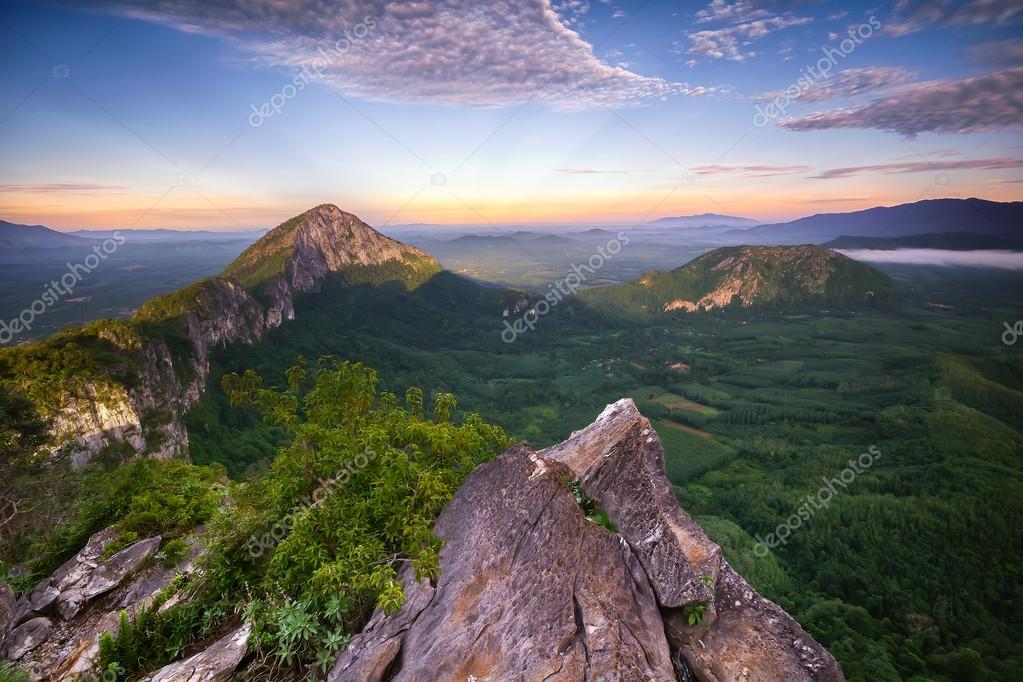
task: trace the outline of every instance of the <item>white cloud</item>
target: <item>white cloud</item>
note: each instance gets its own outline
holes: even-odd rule
[[[833,74],[826,80],[815,83],[813,87],[793,98],[798,102],[818,102],[853,97],[910,81],[916,75],[912,71],[899,67],[877,67],[850,68],[844,69]],[[785,95],[783,90],[760,94],[756,99],[763,100],[774,100]]]
[[[532,98],[556,109],[568,110],[600,106],[629,106],[684,92],[680,86],[658,77],[641,75],[626,68],[606,63],[593,54],[593,47],[566,24],[565,16],[576,22],[590,6],[578,0],[562,0],[555,9],[549,0],[497,0],[480,4],[454,0],[387,2],[383,0],[310,0],[291,2],[276,0],[145,0],[131,3],[115,0],[113,8],[129,16],[169,24],[182,30],[227,36],[261,65],[299,69],[328,61],[322,70],[324,82],[347,95],[381,101],[424,101],[475,106],[507,106]],[[330,47],[368,17],[376,26],[340,55]]]
[[[814,113],[781,121],[779,126],[799,131],[844,128],[888,130],[911,138],[922,132],[956,133],[991,132],[1008,127],[1023,128],[1023,101],[1018,94],[1023,88],[1023,66],[999,72],[955,80],[934,80],[902,86],[886,96],[861,106]]]
[[[1008,26],[1020,23],[1023,18],[1023,4],[1016,0],[897,0],[891,16],[885,20],[885,30],[889,35],[900,36],[917,32],[932,26],[955,26],[993,23],[999,26]]]
[[[751,44],[774,32],[790,27],[808,24],[814,21],[809,17],[799,17],[786,13],[774,14],[751,0],[738,0],[732,3],[725,0],[712,0],[708,7],[695,13],[697,23],[717,23],[728,24],[722,27],[689,32],[687,36],[692,42],[686,53],[717,59],[740,61],[756,56],[756,52],[748,48]]]

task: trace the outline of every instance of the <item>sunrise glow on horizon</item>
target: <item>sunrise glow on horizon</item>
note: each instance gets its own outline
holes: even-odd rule
[[[488,3],[467,11],[455,2],[374,13],[372,3],[352,2],[329,17],[268,3],[263,14],[237,16],[228,3],[162,2],[106,2],[96,8],[58,5],[0,9],[5,25],[14,27],[0,71],[5,86],[0,93],[0,219],[58,229],[167,228],[230,230],[268,228],[319,203],[333,203],[378,227],[401,225],[636,224],[666,216],[715,213],[772,221],[937,198],[1021,199],[1023,142],[1017,93],[1023,83],[1023,58],[1016,10],[928,13],[922,3],[890,2],[868,11],[845,3],[569,2]]]

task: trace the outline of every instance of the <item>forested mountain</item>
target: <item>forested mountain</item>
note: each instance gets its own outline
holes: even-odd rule
[[[879,271],[836,252],[814,246],[768,247],[739,246],[716,249],[673,271],[648,273],[636,281],[587,291],[582,296],[589,303],[608,309],[624,306],[648,312],[704,311],[735,306],[747,308],[752,307],[851,304],[866,304],[888,299],[895,290],[891,280]]]
[[[232,341],[255,342],[267,331],[294,317],[294,298],[299,294],[316,288],[327,275],[336,275],[349,284],[394,282],[413,289],[441,270],[434,259],[421,251],[384,237],[356,217],[328,204],[312,209],[280,225],[243,252],[220,276],[201,280],[181,290],[147,301],[130,319],[100,321],[64,331],[41,343],[11,348],[0,353],[0,377],[37,401],[45,416],[53,420],[55,438],[70,444],[80,463],[110,444],[125,443],[138,453],[166,457],[186,454],[188,437],[180,419],[205,390],[211,349]]]

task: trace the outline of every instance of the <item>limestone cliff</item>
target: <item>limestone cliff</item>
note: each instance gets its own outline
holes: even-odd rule
[[[202,280],[181,290],[147,301],[128,322],[97,323],[62,333],[32,349],[12,349],[18,353],[40,353],[68,347],[95,349],[97,370],[73,390],[51,398],[50,411],[58,444],[69,444],[75,462],[81,464],[107,445],[124,442],[135,453],[158,457],[181,455],[187,450],[188,436],[181,419],[205,391],[211,351],[232,342],[254,343],[273,328],[294,317],[295,296],[315,290],[324,277],[339,276],[351,283],[378,283],[397,281],[413,288],[441,270],[435,259],[422,251],[385,237],[355,216],[332,205],[321,205],[283,223],[251,246],[218,277]],[[13,382],[29,386],[36,377],[15,376]]]

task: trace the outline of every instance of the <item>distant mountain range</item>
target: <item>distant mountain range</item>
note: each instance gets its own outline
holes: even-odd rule
[[[666,217],[644,223],[648,227],[686,228],[720,226],[741,227],[752,227],[761,221],[740,217],[709,213],[697,215]]]
[[[80,237],[56,231],[41,225],[22,225],[0,220],[0,248],[35,249],[61,248],[79,246],[88,246],[91,242]]]
[[[655,240],[677,230],[683,231],[686,240],[711,246],[723,244],[782,245],[825,244],[832,248],[894,248],[907,247],[963,250],[1018,248],[1023,241],[1023,202],[996,202],[977,199],[935,199],[889,207],[879,207],[848,213],[819,214],[784,223],[762,224],[747,218],[707,213],[701,215],[668,217],[648,222],[629,233],[649,233]],[[255,240],[265,234],[265,230],[246,232],[189,231],[162,229],[144,230],[81,230],[64,234],[40,225],[29,226],[0,221],[0,247],[19,250],[54,249],[88,245],[93,241],[108,238],[118,231],[132,243],[157,243],[161,242]],[[554,235],[536,229],[462,235],[449,239],[441,233],[422,234],[414,241],[444,251],[463,247],[492,249],[530,242],[537,246],[569,246],[572,240],[613,237],[618,232],[600,228],[575,232],[567,231]],[[911,241],[865,243],[848,241],[853,238],[901,239],[915,236]]]
[[[178,242],[185,241],[230,241],[237,240],[253,242],[269,231],[264,229],[245,231],[178,230],[159,228],[155,229],[86,230],[78,230],[67,233],[88,239],[106,239],[114,236],[115,232],[126,238],[129,242],[136,243]]]
[[[60,232],[41,225],[30,225],[18,224],[0,220],[0,248],[25,250],[36,249],[59,249],[80,247],[89,248],[92,243],[111,238],[117,233],[131,243],[152,243],[202,241],[229,241],[238,240],[254,242],[266,233],[265,229],[249,231],[228,231],[153,229],[87,230],[77,230],[69,232]]]
[[[943,199],[927,200],[890,207],[879,207],[848,213],[819,214],[784,223],[763,225],[744,230],[735,230],[722,234],[723,238],[735,243],[754,244],[786,244],[823,243],[843,236],[882,237],[889,238],[938,233],[964,232],[997,236],[1009,239],[1019,239],[1023,233],[1023,202],[995,202],[972,198],[968,199]]]

